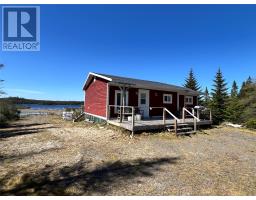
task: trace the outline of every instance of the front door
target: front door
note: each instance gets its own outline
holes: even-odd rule
[[[140,110],[142,115],[144,118],[148,118],[149,116],[149,90],[147,90],[139,89],[138,96],[138,106]]]

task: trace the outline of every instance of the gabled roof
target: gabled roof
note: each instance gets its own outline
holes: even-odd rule
[[[153,81],[144,80],[131,78],[117,76],[113,75],[109,75],[105,74],[97,73],[90,72],[85,83],[83,88],[85,89],[90,82],[92,77],[98,77],[108,81],[110,85],[124,85],[136,88],[150,89],[168,91],[177,92],[190,95],[199,95],[199,92],[192,90],[188,88],[183,87],[169,84]]]

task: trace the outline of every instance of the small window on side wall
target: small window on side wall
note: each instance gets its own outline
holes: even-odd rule
[[[193,105],[193,96],[185,96],[185,104],[188,105]]]
[[[166,104],[172,104],[172,94],[164,94],[163,97],[163,103]]]

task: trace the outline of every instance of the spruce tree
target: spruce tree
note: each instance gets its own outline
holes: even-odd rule
[[[216,74],[212,91],[211,93],[212,97],[211,108],[212,108],[213,122],[216,124],[218,124],[224,121],[226,116],[227,98],[228,97],[227,92],[227,85],[220,69],[219,69],[217,73]]]
[[[231,97],[237,97],[238,95],[238,87],[236,83],[236,81],[233,81],[231,92]]]
[[[204,93],[203,101],[203,105],[206,107],[208,107],[210,102],[210,98],[207,86]]]
[[[2,90],[2,87],[0,87],[0,97],[4,94],[6,93]],[[4,67],[4,65],[2,64],[0,64],[0,69]],[[0,86],[1,84],[1,83],[5,80],[0,79]]]
[[[246,82],[246,84],[252,84],[253,82],[251,76],[249,76]]]
[[[238,89],[237,85],[235,81],[233,81],[231,92],[231,93],[228,99],[228,105],[226,111],[226,119],[234,123],[238,123],[240,120],[240,118],[242,110],[242,106],[239,102],[238,93]]]
[[[239,100],[240,103],[243,107],[243,109],[241,113],[241,122],[247,122],[251,120],[254,120],[255,124],[256,124],[256,87],[256,81],[255,81],[251,79],[251,81],[250,83],[245,85],[244,89],[244,93],[243,97],[240,97]]]
[[[189,72],[188,76],[185,80],[184,88],[185,87],[196,91],[200,91],[200,87],[198,82],[197,79],[196,79],[193,71],[192,68],[191,68]]]
[[[254,83],[251,77],[249,76],[247,80],[243,82],[239,93],[239,97],[242,98],[246,97],[246,96],[248,92],[248,88],[249,90],[251,89],[250,85],[253,84],[254,84]]]
[[[239,96],[240,98],[244,97],[245,93],[246,82],[243,82],[240,89]]]
[[[201,87],[200,87],[198,82],[196,78],[192,69],[192,67],[189,72],[188,76],[185,80],[185,84],[183,86],[187,88],[191,89],[195,91],[201,92]],[[200,94],[198,97],[198,104],[200,105],[202,102],[201,98],[202,98]]]

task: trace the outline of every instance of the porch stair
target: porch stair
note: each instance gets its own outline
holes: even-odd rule
[[[177,126],[177,130],[176,128],[177,132],[176,134],[177,136],[184,135],[189,135],[197,133],[195,132],[197,131],[193,131],[193,129],[191,125],[191,124],[182,123],[178,123]],[[175,132],[175,125],[167,125],[165,126],[168,132],[176,133]]]
[[[82,113],[74,119],[73,118],[73,122],[76,122],[80,120],[85,114],[84,112]]]

